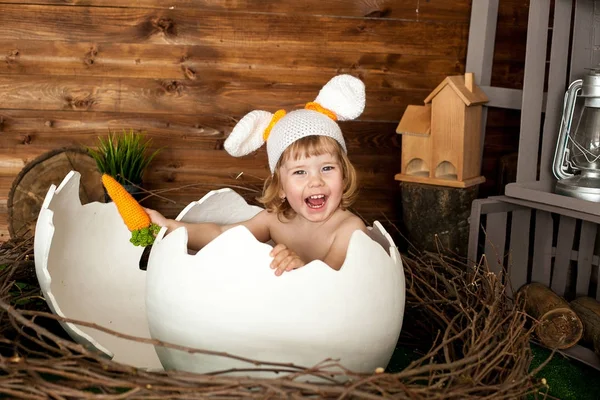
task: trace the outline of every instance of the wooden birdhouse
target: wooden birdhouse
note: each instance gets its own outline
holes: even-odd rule
[[[481,165],[481,143],[482,105],[488,101],[487,97],[474,82],[473,73],[467,73],[463,76],[450,76],[444,79],[426,99],[423,106],[409,105],[406,110],[395,132],[403,135],[402,142],[402,151],[401,172],[395,176],[395,180],[463,188],[482,183],[486,179],[480,175]]]

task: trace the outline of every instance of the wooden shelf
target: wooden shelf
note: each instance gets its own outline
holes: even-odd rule
[[[479,184],[485,182],[485,177],[480,176],[462,181],[455,180],[449,179],[431,178],[426,176],[410,175],[402,174],[395,174],[395,180],[408,182],[425,184],[458,188],[465,188]]]
[[[543,210],[593,222],[600,223],[600,204],[598,203],[558,194],[554,193],[555,180],[548,180],[542,181],[511,183],[505,187],[505,192],[506,198],[501,201],[512,202],[510,203],[525,205],[531,208]],[[528,203],[520,202],[517,200],[523,200]]]

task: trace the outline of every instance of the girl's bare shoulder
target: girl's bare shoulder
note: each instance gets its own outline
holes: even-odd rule
[[[290,224],[283,223],[278,213],[266,210],[263,210],[257,214],[254,218],[260,223],[268,228],[272,232],[276,232],[282,228],[282,226],[286,226]]]
[[[276,212],[272,212],[265,209],[265,210],[260,211],[255,217],[256,218],[267,223],[274,223],[279,222],[277,213]]]
[[[367,229],[361,218],[346,210],[340,212],[334,222],[335,223],[330,224],[328,229],[329,233],[335,242],[347,242],[350,238],[353,232],[360,230],[367,233]]]
[[[350,211],[344,210],[339,223],[339,229],[351,231],[358,230],[366,231],[367,229],[365,224],[362,219],[357,216]]]

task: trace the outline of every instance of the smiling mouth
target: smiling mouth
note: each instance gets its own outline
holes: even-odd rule
[[[326,196],[322,194],[318,194],[320,195],[312,195],[305,199],[305,202],[309,208],[316,209],[322,208],[325,205],[326,201]]]

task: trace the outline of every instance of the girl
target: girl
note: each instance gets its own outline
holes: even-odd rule
[[[308,103],[304,110],[297,110],[287,114],[282,109],[274,114],[263,111],[254,111],[245,116],[235,127],[225,143],[225,149],[234,156],[243,156],[257,149],[266,141],[270,169],[272,174],[265,183],[263,195],[259,200],[266,208],[252,218],[239,224],[221,225],[208,223],[190,224],[165,218],[155,210],[147,210],[153,222],[168,228],[168,232],[182,226],[187,227],[189,240],[188,246],[193,249],[200,249],[224,231],[238,225],[245,225],[259,241],[266,242],[272,239],[276,244],[271,253],[273,259],[271,266],[276,275],[301,267],[315,259],[321,260],[335,270],[339,270],[343,264],[351,235],[356,230],[367,231],[362,220],[347,210],[357,195],[356,173],[347,156],[344,139],[336,120],[345,120],[357,118],[364,109],[365,91],[361,81],[349,75],[340,75],[332,79],[321,91],[315,102]]]

